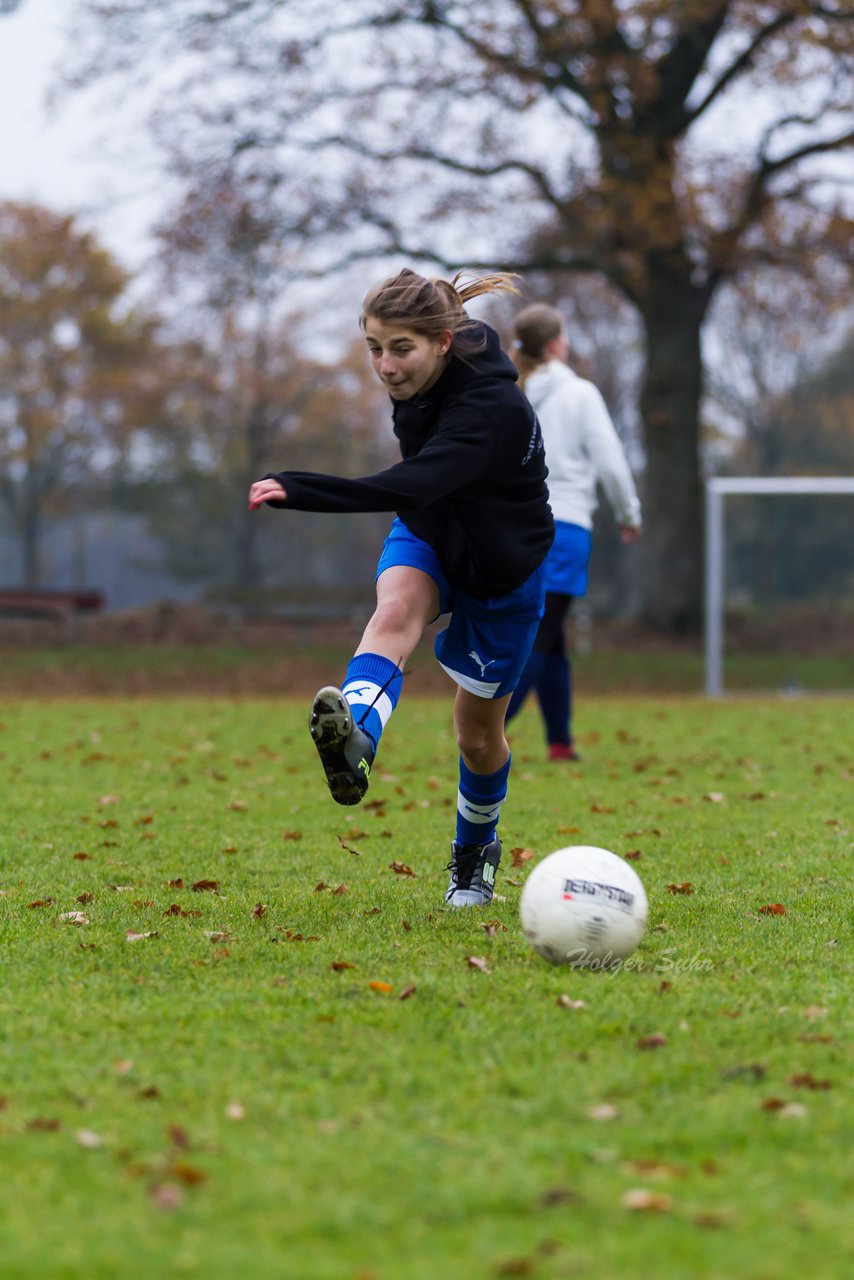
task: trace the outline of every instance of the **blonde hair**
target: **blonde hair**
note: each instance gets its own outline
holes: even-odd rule
[[[428,279],[405,267],[394,276],[382,280],[370,290],[363,301],[360,323],[363,330],[369,317],[384,323],[398,323],[434,340],[449,330],[453,334],[452,350],[455,354],[465,357],[483,349],[487,340],[480,323],[465,313],[465,303],[485,293],[520,293],[512,282],[516,277],[508,273],[494,273],[481,276],[473,275],[464,283],[467,272],[458,272],[450,282],[439,278]]]
[[[539,366],[549,359],[545,349],[551,341],[559,337],[563,329],[563,317],[556,308],[543,304],[534,304],[522,310],[516,318],[514,325],[515,338],[512,350],[512,356],[520,375],[520,382],[523,387],[528,376]]]

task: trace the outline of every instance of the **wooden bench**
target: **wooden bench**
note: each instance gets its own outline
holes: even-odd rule
[[[41,618],[66,624],[74,621],[81,612],[97,612],[104,607],[104,595],[96,590],[54,590],[53,589],[23,588],[0,588],[0,617],[17,618]]]

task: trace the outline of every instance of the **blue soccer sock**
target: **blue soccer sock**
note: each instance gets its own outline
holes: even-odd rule
[[[500,810],[507,793],[511,758],[498,770],[485,776],[473,773],[460,757],[460,778],[457,809],[456,838],[458,844],[489,844],[494,837],[499,817]]]
[[[377,654],[363,653],[353,657],[348,665],[342,691],[351,709],[356,725],[362,729],[372,741],[375,753],[384,728],[396,706],[402,689],[403,673],[399,666],[389,659]]]

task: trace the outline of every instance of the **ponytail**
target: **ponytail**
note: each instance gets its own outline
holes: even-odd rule
[[[534,304],[522,310],[517,317],[514,326],[514,340],[511,353],[520,375],[520,384],[524,387],[526,380],[536,368],[547,361],[546,346],[560,335],[563,325],[561,313],[554,308],[543,304]]]

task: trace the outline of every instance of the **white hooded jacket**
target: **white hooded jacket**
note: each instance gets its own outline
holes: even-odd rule
[[[596,491],[597,480],[601,484],[620,526],[637,527],[641,525],[640,503],[626,457],[602,396],[594,384],[580,377],[560,361],[551,360],[535,369],[525,380],[524,391],[536,412],[542,428],[548,474],[549,499],[555,519],[590,529],[597,504]]]

